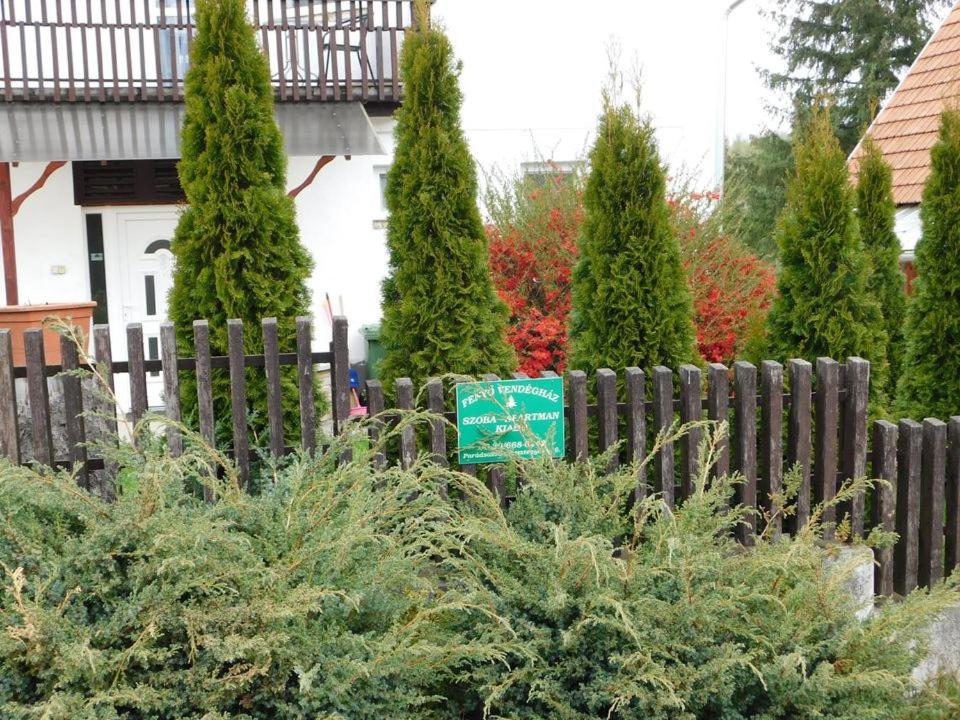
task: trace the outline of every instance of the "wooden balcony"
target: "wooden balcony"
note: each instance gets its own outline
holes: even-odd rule
[[[3,65],[0,92],[6,102],[103,103],[183,101],[183,80],[189,64],[189,50],[195,31],[195,0],[0,0],[0,59]],[[277,102],[358,102],[395,105],[403,98],[398,69],[398,56],[404,33],[413,23],[413,0],[248,0],[248,15],[269,64]]]

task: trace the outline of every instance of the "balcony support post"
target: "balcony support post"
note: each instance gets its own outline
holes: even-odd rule
[[[328,164],[334,160],[336,156],[326,155],[318,159],[314,167],[302,183],[288,192],[288,197],[294,199],[305,189],[311,185],[321,170]]]
[[[17,277],[16,255],[14,238],[13,207],[10,166],[10,162],[0,162],[0,245],[2,245],[2,257],[6,299],[6,305],[19,305]]]

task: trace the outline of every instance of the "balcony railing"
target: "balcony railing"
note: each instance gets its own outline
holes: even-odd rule
[[[195,31],[195,0],[0,0],[0,59],[3,65],[0,92],[6,101],[33,102],[85,102],[178,101],[183,99],[183,82],[189,60],[189,50]],[[413,22],[413,0],[248,0],[248,15],[269,65],[276,98],[280,102],[334,101],[399,102],[402,91],[398,70],[398,55],[405,31]]]

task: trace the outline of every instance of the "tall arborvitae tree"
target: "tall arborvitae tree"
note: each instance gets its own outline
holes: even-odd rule
[[[781,268],[778,280],[778,295],[768,317],[769,351],[777,359],[802,358],[813,361],[821,355],[843,360],[850,356],[861,356],[871,362],[874,399],[881,407],[886,399],[882,392],[886,378],[886,338],[879,304],[867,289],[869,265],[859,234],[854,208],[854,191],[850,185],[845,156],[833,131],[828,111],[819,109],[812,112],[807,123],[797,134],[794,149],[796,171],[788,186],[787,204],[780,218],[777,231],[781,254]]]
[[[896,207],[892,195],[892,172],[878,146],[867,137],[859,161],[857,191],[857,211],[861,237],[870,265],[868,290],[880,304],[887,338],[887,356],[889,371],[888,394],[892,395],[899,372],[902,349],[902,328],[906,307],[906,301],[904,277],[899,264],[901,245],[895,230]]]
[[[179,222],[172,245],[176,261],[168,314],[175,323],[181,352],[192,355],[194,319],[209,320],[211,347],[214,354],[227,353],[226,319],[239,318],[245,322],[245,343],[248,353],[262,352],[261,318],[277,317],[281,351],[295,350],[295,317],[309,313],[309,295],[306,284],[312,268],[311,258],[299,240],[294,207],[285,190],[286,158],[282,138],[275,121],[269,68],[246,18],[244,0],[197,0],[196,25],[185,89],[185,117],[182,132],[182,159],[177,169],[189,203]],[[262,418],[265,410],[265,383],[263,373],[251,371],[248,376],[248,406]],[[229,417],[229,382],[224,371],[214,373],[215,416]],[[196,391],[188,375],[181,395],[186,417],[193,416],[196,405]],[[285,377],[285,395],[289,392],[291,412],[295,405],[295,377]]]
[[[960,109],[953,107],[942,113],[939,140],[931,152],[931,171],[926,183],[921,204],[922,236],[916,247],[916,268],[918,276],[913,285],[914,295],[909,303],[904,331],[905,354],[898,386],[897,408],[903,416],[919,419],[930,416],[945,419],[960,413],[960,307]]]
[[[430,25],[422,3],[417,28],[406,35],[400,67],[406,93],[403,105],[397,112],[395,159],[387,178],[389,274],[384,283],[382,338],[386,354],[379,369],[386,388],[392,388],[395,378],[406,376],[418,384],[431,375],[450,373],[477,375],[484,373],[507,374],[515,368],[515,355],[505,339],[509,311],[497,294],[490,275],[486,235],[477,204],[477,181],[475,167],[460,126],[461,92],[459,86],[459,67],[446,34]]]
[[[590,174],[584,193],[584,219],[579,258],[573,277],[573,309],[571,327],[571,367],[586,370],[635,366],[646,368],[661,364],[673,367],[697,358],[691,300],[666,197],[666,179],[649,119],[640,120],[628,106],[617,106],[608,100],[599,125],[596,142],[590,153]]]

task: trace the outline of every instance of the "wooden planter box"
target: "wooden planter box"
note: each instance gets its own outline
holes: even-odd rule
[[[9,329],[11,334],[13,357],[15,366],[26,366],[23,331],[34,328],[42,328],[45,320],[49,318],[57,318],[71,323],[79,327],[85,339],[89,337],[93,311],[97,303],[90,301],[83,302],[34,305],[0,306],[0,329]],[[59,365],[61,361],[59,334],[52,329],[44,329],[44,348],[45,360],[48,365]]]

